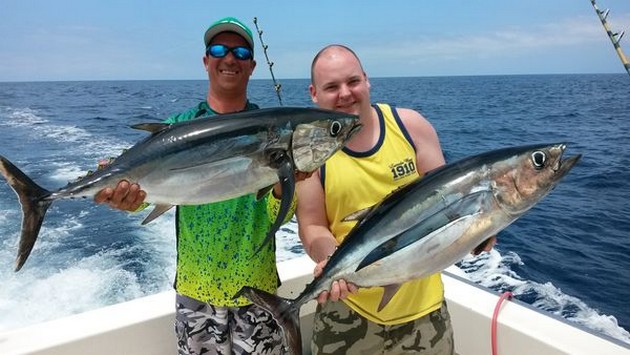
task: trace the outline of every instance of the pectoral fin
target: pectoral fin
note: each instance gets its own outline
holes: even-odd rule
[[[357,267],[356,272],[378,261],[390,256],[414,243],[419,243],[422,239],[432,237],[436,231],[449,229],[452,231],[456,230],[463,233],[474,221],[471,217],[480,213],[485,206],[483,202],[490,200],[489,195],[491,192],[484,190],[467,195],[462,198],[455,201],[435,213],[420,220],[410,228],[392,237],[370,251]]]
[[[173,205],[156,205],[149,215],[145,218],[141,224],[145,225],[152,221],[173,207]]]
[[[256,194],[256,200],[258,201],[264,197],[267,193],[273,189],[273,185],[271,185],[269,186],[259,190]]]
[[[282,189],[281,202],[278,214],[265,239],[260,247],[255,251],[254,256],[266,245],[275,238],[275,234],[282,224],[290,209],[295,188],[295,179],[293,163],[290,157],[284,152],[280,151],[270,155],[271,159],[270,165],[276,168]],[[275,243],[271,244],[275,246]]]
[[[393,285],[388,285],[383,287],[384,290],[382,298],[377,310],[379,312],[388,304],[396,293],[397,293],[401,286],[400,284],[391,284]]]
[[[374,207],[375,206],[372,206],[365,208],[350,214],[342,219],[342,222],[360,221],[370,212],[371,212]]]
[[[140,124],[136,124],[131,126],[131,128],[140,130],[144,130],[149,132],[153,134],[157,133],[171,126],[169,124],[161,123],[142,123]]]

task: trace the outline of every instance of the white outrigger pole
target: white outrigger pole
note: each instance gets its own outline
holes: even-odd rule
[[[630,63],[624,53],[621,47],[620,42],[625,32],[626,31],[616,32],[612,32],[610,28],[606,19],[609,13],[609,9],[602,11],[598,8],[595,0],[590,0],[592,5],[595,10],[615,49],[621,61],[630,76]]]

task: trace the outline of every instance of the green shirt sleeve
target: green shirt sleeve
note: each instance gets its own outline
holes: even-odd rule
[[[275,197],[273,193],[273,189],[268,193],[267,204],[267,211],[271,222],[275,221],[275,219],[278,215],[281,203],[281,199]],[[282,224],[288,223],[291,219],[295,213],[296,208],[297,204],[297,196],[295,192],[292,197],[291,205],[289,211]]]

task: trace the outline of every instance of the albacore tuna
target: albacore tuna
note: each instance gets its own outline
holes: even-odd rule
[[[294,354],[301,354],[301,340],[299,328],[299,308],[324,290],[328,290],[334,280],[343,279],[360,287],[383,286],[384,294],[376,312],[385,308],[402,283],[413,279],[422,278],[443,270],[458,261],[489,237],[495,235],[521,216],[551,191],[576,163],[581,155],[562,160],[565,144],[547,144],[502,149],[485,153],[443,166],[424,177],[391,193],[381,203],[367,210],[359,211],[348,218],[360,220],[331,257],[321,274],[294,300],[286,299],[245,286],[239,293],[270,312],[283,329],[290,351]]]
[[[84,197],[91,198],[104,187],[115,187],[120,180],[138,183],[147,194],[145,201],[157,205],[143,223],[147,223],[175,205],[196,205],[225,200],[256,192],[260,198],[279,180],[282,186],[281,206],[278,215],[267,236],[265,243],[273,237],[288,213],[294,191],[294,171],[312,172],[320,166],[348,140],[360,127],[358,116],[314,108],[285,107],[255,110],[231,114],[219,115],[171,125],[159,123],[140,124],[131,127],[150,131],[152,135],[136,144],[103,169],[53,192],[39,186],[7,159],[0,155],[0,172],[18,195],[22,208],[23,216],[16,271],[20,269],[28,257],[36,240],[48,208],[57,199]]]

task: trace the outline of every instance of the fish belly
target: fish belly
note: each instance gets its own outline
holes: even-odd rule
[[[434,231],[417,241],[365,267],[354,274],[350,281],[363,286],[381,286],[409,281],[414,279],[423,278],[445,269],[459,260],[475,247],[469,247],[465,243],[461,243],[462,238],[477,221],[481,214],[463,216]]]
[[[253,193],[278,181],[277,173],[275,169],[256,163],[254,159],[243,157],[227,159],[216,162],[187,168],[176,173],[158,172],[146,176],[139,180],[139,184],[147,193],[147,202],[156,203],[178,205],[197,205],[225,200]]]

